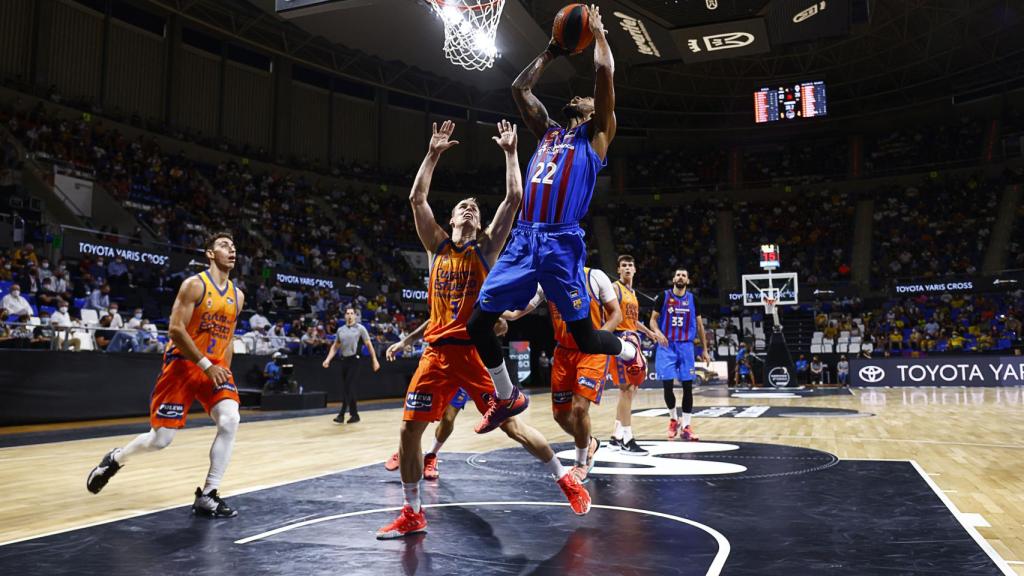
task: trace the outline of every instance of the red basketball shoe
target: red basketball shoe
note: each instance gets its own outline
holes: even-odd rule
[[[560,487],[567,498],[574,513],[581,516],[587,514],[591,506],[591,496],[575,473],[571,472],[564,474],[557,482]]]
[[[671,418],[669,422],[668,428],[668,432],[667,436],[669,440],[676,439],[679,434],[679,422],[676,418]]]
[[[699,437],[695,433],[692,428],[692,426],[686,425],[682,430],[680,437],[681,441],[687,441],[694,442],[699,441]]]
[[[427,523],[423,509],[418,513],[414,512],[411,506],[407,505],[402,508],[400,515],[393,522],[377,531],[376,538],[382,540],[400,538],[412,534],[426,532]]]
[[[634,333],[629,332],[622,338],[631,344],[635,347],[636,353],[634,359],[628,362],[624,362],[626,380],[628,384],[638,386],[644,383],[647,378],[647,361],[642,350],[639,337]]]
[[[398,469],[400,465],[400,460],[398,452],[396,452],[385,462],[384,466],[386,470],[390,471],[394,471]]]
[[[479,434],[483,434],[491,431],[500,426],[505,420],[526,410],[529,405],[529,398],[516,387],[513,387],[512,396],[508,399],[500,400],[492,396],[489,399],[489,408],[475,428],[475,432]]]
[[[439,472],[437,466],[437,454],[426,454],[424,457],[423,478],[427,480],[437,480],[439,477]]]

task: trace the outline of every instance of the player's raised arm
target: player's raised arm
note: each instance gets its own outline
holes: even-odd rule
[[[549,127],[556,124],[549,116],[548,112],[543,104],[532,91],[546,66],[564,51],[552,42],[547,49],[535,58],[520,74],[514,81],[512,85],[513,98],[525,124],[539,140],[545,134]]]
[[[205,286],[201,279],[196,276],[191,276],[182,283],[173,306],[169,323],[168,334],[175,346],[186,359],[200,366],[211,380],[218,385],[227,381],[230,376],[230,371],[220,366],[212,364],[203,354],[192,339],[188,332],[187,327],[193,313],[195,306],[205,295]]]
[[[591,135],[591,145],[595,152],[603,159],[607,156],[607,152],[616,132],[614,80],[614,61],[598,7],[592,4],[589,8],[588,24],[595,38],[594,63],[596,75],[594,97],[593,133]]]
[[[523,190],[522,179],[517,152],[517,130],[516,125],[503,119],[498,125],[499,136],[492,137],[505,153],[506,165],[506,196],[497,209],[492,221],[483,234],[482,243],[482,248],[489,264],[493,264],[502,250],[514,223],[523,197]]]
[[[428,201],[428,195],[434,169],[441,154],[459,143],[455,140],[449,140],[454,128],[454,123],[446,119],[439,129],[435,121],[432,127],[432,134],[428,147],[428,151],[417,173],[410,195],[410,202],[412,207],[417,233],[425,250],[430,253],[437,249],[441,242],[448,238],[447,234],[437,222]]]

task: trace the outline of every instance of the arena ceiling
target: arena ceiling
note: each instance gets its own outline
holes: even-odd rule
[[[824,80],[828,85],[831,114],[848,117],[904,108],[922,102],[993,93],[1020,86],[1024,77],[1024,8],[1018,0],[781,0],[598,0],[604,7],[606,27],[614,24],[608,13],[618,11],[644,19],[652,37],[664,46],[661,59],[631,58],[635,46],[614,45],[618,60],[617,81],[618,110],[625,125],[673,128],[709,128],[750,125],[752,92],[761,87],[800,81]],[[567,0],[508,0],[496,42],[502,54],[492,71],[467,73],[445,62],[441,53],[443,28],[423,0],[329,0],[327,9],[310,13],[299,10],[282,17],[275,12],[275,0],[158,0],[161,5],[255,43],[328,70],[396,90],[467,107],[503,112],[511,110],[508,86],[518,72],[545,44],[554,14]],[[716,53],[718,59],[698,61],[687,50],[689,32],[720,23],[747,23],[763,19],[770,42],[752,53]],[[773,10],[791,10],[801,5],[841,6],[850,11],[845,29],[829,29],[802,39],[774,25]],[[591,59],[578,55],[548,73],[540,90],[544,97],[557,100],[592,90]]]

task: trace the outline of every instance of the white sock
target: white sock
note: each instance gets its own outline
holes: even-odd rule
[[[163,448],[169,445],[173,439],[176,430],[171,428],[155,428],[146,433],[139,435],[123,448],[117,450],[113,457],[115,461],[122,465],[126,463],[128,459],[136,454],[155,451]]]
[[[441,450],[444,443],[444,441],[440,441],[435,439],[435,442],[432,449],[429,453],[429,454],[433,454],[436,456]]]
[[[634,359],[639,351],[636,348],[632,343],[620,338],[621,350],[617,357],[619,359],[628,362]]]
[[[631,426],[623,426],[622,429],[622,434],[621,439],[623,443],[627,443],[633,439],[633,435]]]
[[[487,368],[492,378],[494,385],[497,398],[502,399],[508,399],[512,396],[513,386],[504,363],[495,368]]]
[[[210,450],[210,466],[203,490],[203,494],[207,494],[218,488],[225,473],[231,457],[236,433],[239,421],[238,403],[232,400],[223,400],[215,405],[211,411],[211,416],[217,426],[217,432]]]
[[[682,407],[676,407],[675,411],[676,413],[676,419],[678,419],[682,418],[683,412],[683,411]]]
[[[414,512],[419,513],[421,509],[420,488],[420,481],[408,483],[403,482],[404,504],[410,506]]]
[[[692,417],[692,413],[683,413],[682,416],[683,423],[683,427],[689,426],[691,422]]]
[[[544,463],[549,473],[553,475],[557,479],[561,479],[569,470],[563,466],[557,457],[553,457],[552,459]]]
[[[576,447],[576,465],[586,465],[588,458],[588,454],[589,446],[582,448]]]
[[[623,427],[620,420],[615,420],[614,431],[612,436],[615,438],[622,439],[623,437]]]

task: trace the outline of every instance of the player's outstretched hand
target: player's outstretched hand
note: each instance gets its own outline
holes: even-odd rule
[[[212,365],[204,371],[206,374],[214,384],[218,386],[227,382],[228,382],[231,377],[231,371],[218,365]]]
[[[569,51],[561,46],[552,38],[549,43],[548,47],[546,48],[546,52],[550,53],[554,57],[562,56],[566,56],[571,55]]]
[[[588,9],[589,14],[588,25],[591,31],[595,35],[602,35],[606,34],[603,24],[601,16],[599,11],[599,7],[595,4],[591,4]]]
[[[706,363],[710,363],[712,360],[709,354],[705,349],[702,353],[701,358],[702,358],[702,362]]]
[[[662,346],[666,346],[668,345],[668,341],[666,337],[662,334],[656,334],[655,337],[656,343]]]
[[[516,151],[517,141],[517,130],[516,125],[504,119],[497,123],[498,135],[491,138],[506,152],[509,153]]]
[[[433,154],[440,154],[458,144],[458,140],[449,140],[454,130],[455,126],[454,122],[449,120],[445,120],[439,129],[436,121],[432,125],[432,134],[429,145],[429,151]]]
[[[404,344],[400,341],[392,344],[386,349],[385,354],[386,359],[390,362],[395,360],[398,352],[404,348]]]

